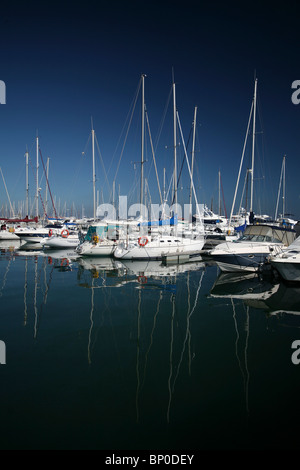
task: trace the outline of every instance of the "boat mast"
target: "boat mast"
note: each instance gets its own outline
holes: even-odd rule
[[[221,173],[219,169],[218,176],[219,196],[218,194],[219,200],[218,215],[221,216]]]
[[[176,132],[177,123],[176,108],[176,96],[175,87],[174,76],[173,78],[173,126],[174,146],[174,183],[173,181],[174,187],[174,201],[176,206],[177,204],[177,152],[176,139],[177,141]]]
[[[283,182],[283,193],[282,197],[283,203],[283,207],[282,218],[284,218],[285,212],[285,160],[286,156],[284,156],[283,159],[281,170],[281,172],[279,186],[277,198],[277,201],[275,213],[275,221],[277,220],[278,214],[279,196],[280,198],[281,185]]]
[[[190,190],[189,201],[189,211],[190,209],[189,222],[193,221],[192,220],[192,187],[193,173],[194,163],[195,143],[195,138],[196,122],[197,108],[196,106],[194,112],[193,131],[193,136],[192,153],[191,172]]]
[[[45,198],[45,216],[48,216],[48,184],[47,184],[49,180],[49,162],[50,158],[48,156],[47,160],[46,169],[46,181]]]
[[[95,147],[94,145],[95,135],[93,127],[93,120],[92,123],[92,154],[93,172],[93,219],[95,222],[96,218],[96,194],[95,185],[96,181],[95,166]]]
[[[285,215],[285,160],[286,156],[284,156],[283,159],[283,197],[282,195],[283,203],[283,212],[282,216],[284,219]]]
[[[253,189],[254,169],[254,164],[255,144],[255,135],[256,115],[256,108],[257,88],[257,79],[255,79],[254,97],[253,100],[253,124],[252,145],[252,164],[250,172],[251,172],[251,183],[250,204],[250,213],[253,212]]]
[[[142,113],[141,144],[141,178],[140,199],[140,218],[142,215],[143,196],[144,190],[143,186],[144,182],[144,139],[145,119],[145,107],[144,86],[144,80],[146,76],[146,75],[142,74],[141,79],[142,77],[142,110],[141,108]]]
[[[39,140],[37,135],[36,140],[36,216],[38,219],[39,212],[38,207],[39,189],[38,179],[39,167]]]
[[[25,154],[26,164],[26,204],[25,208],[26,212],[26,216],[29,216],[29,186],[28,169],[28,165],[29,157],[28,152],[27,150]]]
[[[232,218],[236,199],[239,183],[244,158],[245,152],[248,136],[250,126],[253,110],[253,102],[252,100],[251,108],[248,121],[246,135],[244,140],[244,144],[239,169],[236,186],[230,215],[229,224],[230,226]]]

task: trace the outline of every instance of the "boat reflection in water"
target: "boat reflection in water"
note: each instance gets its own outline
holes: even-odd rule
[[[264,310],[268,317],[276,315],[281,322],[296,322],[300,325],[300,285],[292,285],[288,283],[280,281],[271,275],[265,276],[261,276],[254,273],[244,274],[239,275],[232,273],[220,273],[210,292],[211,297],[221,297],[242,300],[244,304],[252,308]],[[291,315],[299,317],[292,319]]]
[[[198,261],[176,264],[157,261],[117,260],[111,257],[79,257],[75,250],[58,250],[45,253],[38,245],[9,245],[0,245],[1,338],[8,344],[8,359],[13,366],[5,369],[6,382],[0,391],[0,397],[3,404],[1,445],[11,448],[35,448],[129,449],[135,448],[164,449],[228,449],[298,447],[297,434],[288,421],[293,419],[298,401],[298,371],[291,360],[291,345],[296,336],[293,328],[283,328],[277,320],[299,311],[299,292],[269,278],[251,274],[244,276],[220,275],[216,282],[217,268],[209,259],[199,257]],[[20,378],[16,388],[16,375]],[[280,435],[272,434],[274,428]]]
[[[103,324],[107,323],[106,314],[113,329],[114,343],[118,336],[121,346],[128,348],[124,342],[129,336],[131,353],[135,355],[135,370],[136,374],[135,405],[136,422],[140,424],[141,418],[145,414],[144,403],[147,398],[147,384],[157,360],[166,366],[156,376],[158,390],[163,395],[168,395],[165,404],[165,419],[169,423],[171,419],[173,400],[177,384],[185,374],[191,375],[191,367],[193,355],[191,319],[196,310],[200,296],[200,291],[205,271],[205,264],[202,260],[197,262],[181,264],[167,265],[160,261],[120,261],[109,258],[80,258],[78,276],[80,286],[91,289],[90,304],[90,326],[88,344],[88,362],[92,363],[95,338],[99,333],[95,327],[97,314],[99,310],[96,293],[100,288],[105,299],[102,304],[101,311],[101,316]],[[196,292],[190,285],[189,271],[198,272]],[[184,284],[184,295],[182,291],[182,284],[177,291],[176,278],[184,273],[187,277],[180,279]],[[112,288],[119,288],[119,294],[123,299],[124,307],[120,309],[120,303]],[[164,340],[163,348],[160,340],[162,333]],[[126,331],[130,325],[130,332]],[[106,335],[110,334],[107,329]]]

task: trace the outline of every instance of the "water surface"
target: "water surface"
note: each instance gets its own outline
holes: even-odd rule
[[[6,364],[0,365],[1,449],[86,449],[125,450],[296,449],[299,408],[300,365],[293,365],[291,344],[300,338],[300,287],[284,285],[272,278],[223,276],[208,258],[187,265],[165,266],[158,262],[117,262],[110,258],[77,258],[74,252],[32,250],[2,242],[0,260],[0,339],[6,344]]]

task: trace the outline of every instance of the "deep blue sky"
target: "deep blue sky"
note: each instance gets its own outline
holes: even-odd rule
[[[273,3],[255,2],[150,1],[146,2],[126,1],[38,2],[23,2],[2,2],[0,20],[0,79],[6,83],[6,105],[0,105],[0,163],[11,199],[17,206],[25,197],[25,152],[27,147],[34,168],[35,164],[35,140],[37,133],[44,162],[50,157],[50,186],[57,206],[80,209],[84,206],[87,215],[92,215],[92,159],[90,135],[92,117],[103,165],[96,145],[97,189],[107,202],[121,155],[121,161],[116,179],[116,187],[123,195],[131,195],[130,202],[138,202],[138,180],[139,166],[132,163],[140,160],[140,106],[138,102],[123,153],[124,135],[123,129],[142,73],[147,75],[145,82],[145,97],[152,137],[156,150],[156,158],[162,186],[164,167],[168,184],[173,164],[172,106],[170,101],[163,128],[161,124],[171,89],[173,69],[176,84],[177,106],[186,143],[189,138],[195,107],[198,106],[195,181],[199,202],[217,207],[219,169],[221,174],[227,212],[230,213],[254,89],[254,75],[258,80],[258,100],[255,172],[255,199],[254,210],[274,216],[283,155],[286,154],[286,209],[300,219],[299,159],[300,149],[299,125],[300,121],[300,106],[292,104],[292,82],[300,78],[298,40],[298,2]],[[145,173],[153,202],[159,202],[150,144],[147,136]],[[186,196],[189,183],[185,166],[179,192],[179,202],[188,202]],[[250,138],[240,185],[242,190],[251,152]],[[0,178],[0,208],[7,203],[6,191]],[[30,167],[30,195],[33,201],[35,190],[34,169]],[[179,165],[184,154],[179,149]],[[105,182],[104,166],[109,185]],[[40,178],[43,170],[40,162]],[[190,157],[191,140],[188,149]]]

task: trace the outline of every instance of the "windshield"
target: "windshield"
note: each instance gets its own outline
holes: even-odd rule
[[[258,242],[264,242],[277,243],[281,243],[280,240],[276,239],[276,238],[265,235],[243,235],[239,240],[239,241]]]

